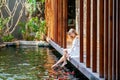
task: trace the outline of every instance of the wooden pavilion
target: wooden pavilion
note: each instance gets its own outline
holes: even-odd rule
[[[68,44],[67,43],[67,34],[66,34],[69,27],[68,28],[69,23],[68,25],[70,3],[72,4],[76,4],[73,6],[76,8],[72,8],[75,13],[75,26],[74,28],[79,32],[80,40],[80,55],[79,62],[80,66],[78,67],[76,66],[80,71],[90,79],[92,78],[90,77],[95,77],[95,79],[115,80],[119,80],[120,78],[120,53],[120,7],[119,2],[120,4],[120,0],[73,0],[71,1],[75,1],[73,3],[69,2],[72,0],[46,0],[45,1],[45,14],[48,30],[48,36],[53,40],[49,43],[52,44],[60,53],[60,49],[61,47],[66,48]],[[79,63],[75,64],[76,65]],[[85,69],[84,71],[82,70]]]

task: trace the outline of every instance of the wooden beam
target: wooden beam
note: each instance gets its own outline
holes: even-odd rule
[[[61,29],[59,28],[61,28],[60,24],[62,23],[60,23],[61,17],[61,12],[60,7],[61,9],[60,2],[62,0],[58,0],[58,43],[61,47]]]
[[[83,1],[85,0],[80,0],[80,62],[83,62],[83,52],[84,54],[83,49],[84,45],[83,44]]]
[[[104,76],[105,80],[109,79],[108,78],[108,10],[109,12],[108,5],[108,0],[104,0]]]
[[[113,48],[112,61],[112,76],[113,74],[112,80],[116,80],[116,47],[117,49],[116,44],[116,0],[114,0],[113,3],[113,41],[112,45],[113,43]]]
[[[113,26],[113,11],[112,13],[113,9],[113,3],[112,5],[113,1],[114,0],[109,0],[109,4],[108,2],[109,6],[109,13],[108,17],[109,15],[108,20],[109,18],[108,27],[109,25],[108,29],[109,27],[108,32],[109,32],[108,37],[109,37],[108,40],[109,38],[108,45],[108,79],[111,80],[112,80],[112,56],[113,50],[112,49],[113,43],[112,45],[113,37],[112,39],[113,30],[112,32]]]
[[[60,18],[60,28],[59,26],[60,32],[60,46],[63,47],[63,0],[60,0],[60,16],[59,14]]]
[[[92,70],[93,72],[97,72],[97,0],[93,0],[93,24],[92,22],[93,26],[93,30],[92,35],[93,33],[93,38],[92,51],[93,51],[92,54],[93,52],[92,57]]]
[[[120,0],[116,1],[118,2],[118,17],[117,15],[118,19],[118,29],[117,27],[118,31],[118,47],[117,60],[117,65],[118,63],[117,67],[117,71],[116,69],[117,73],[117,79],[115,80],[119,80],[120,78],[120,7],[119,3],[120,5]]]
[[[100,11],[99,16],[100,16],[99,19],[100,23],[99,21],[99,73],[100,77],[102,77],[103,79],[104,75],[104,66],[103,68],[104,64],[104,0],[100,0],[99,6],[100,4],[99,9],[99,13]]]
[[[54,25],[54,39],[57,44],[58,42],[58,14],[57,16],[58,12],[58,0],[55,0],[53,1],[54,3],[53,7],[54,5],[54,23],[53,21]]]
[[[67,30],[68,22],[67,24],[68,20],[68,10],[67,12],[68,8],[67,10],[68,6],[68,0],[63,0],[63,47],[66,48],[66,40],[67,40],[66,36],[67,38],[66,34],[67,36],[66,32],[67,34]]]
[[[90,67],[91,63],[90,65],[91,58],[91,54],[90,49],[91,51],[90,43],[91,43],[90,39],[91,35],[90,36],[91,32],[90,33],[91,29],[91,24],[90,26],[91,20],[91,0],[87,0],[87,19],[86,26],[87,24],[86,33],[86,65],[89,69]]]

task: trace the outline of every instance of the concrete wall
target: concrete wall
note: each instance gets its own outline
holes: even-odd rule
[[[20,11],[22,7],[21,3],[20,5],[19,3],[16,11],[15,14],[15,16],[13,18],[13,27],[15,25],[18,19]],[[7,0],[8,5],[10,10],[10,12],[12,12],[15,5],[16,0]],[[13,34],[16,38],[20,39],[21,38],[21,34],[19,32],[19,27],[18,25],[16,29],[13,33]],[[2,9],[2,13],[4,17],[9,17],[9,15],[6,10],[4,6]],[[25,20],[25,11],[24,11],[20,21],[24,22]],[[24,0],[17,0],[20,1],[26,1]]]

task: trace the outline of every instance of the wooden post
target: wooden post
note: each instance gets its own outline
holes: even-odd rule
[[[66,48],[66,40],[67,38],[66,37],[67,33],[66,35],[67,30],[68,22],[67,24],[68,19],[66,18],[68,18],[67,11],[68,13],[67,9],[68,5],[68,0],[63,0],[63,47]]]
[[[103,79],[104,75],[104,66],[103,68],[104,64],[104,0],[100,0],[100,4],[99,9],[100,14],[99,17],[100,15],[99,19],[100,23],[99,21],[99,27],[100,25],[99,30],[99,40],[100,38],[99,43],[99,71],[100,77],[102,77]]]
[[[90,39],[91,35],[90,37],[91,31],[90,33],[91,28],[90,24],[91,20],[90,22],[91,18],[91,13],[90,15],[91,11],[91,7],[90,3],[91,5],[91,0],[87,0],[87,19],[86,26],[87,24],[86,31],[86,65],[89,69],[91,64],[90,63],[91,57],[90,52],[91,54],[90,49],[91,49],[90,44],[91,43]]]
[[[93,0],[93,24],[92,22],[93,26],[93,30],[92,35],[93,33],[93,38],[92,51],[93,51],[92,54],[93,52],[92,57],[92,70],[93,72],[97,72],[97,0]]]
[[[54,0],[53,3],[54,3],[53,7],[54,5],[54,15],[53,13],[54,17],[54,34],[55,42],[58,43],[58,14],[57,16],[58,8],[58,0]]]
[[[104,0],[104,76],[105,80],[109,79],[108,78],[108,10],[109,12],[108,5],[108,0]]]
[[[112,38],[113,30],[112,32],[113,26],[113,12],[112,14],[113,8],[113,4],[112,6],[113,0],[109,0],[109,4],[108,2],[109,6],[109,13],[108,17],[109,15],[108,20],[109,18],[108,27],[109,25],[108,33],[109,31],[108,38],[109,36],[108,41],[109,39],[108,44],[108,79],[111,80],[112,80],[112,50],[113,52],[112,47],[113,46],[112,43],[113,39]]]
[[[83,62],[83,1],[85,0],[80,0],[80,62]]]
[[[116,47],[117,49],[116,44],[116,30],[117,32],[116,27],[116,0],[114,0],[113,3],[113,41],[112,45],[113,43],[113,48],[112,61],[112,76],[113,74],[112,80],[116,80]]]
[[[60,4],[59,2],[60,6],[60,13],[59,11],[60,15],[59,13],[60,18],[60,22],[59,26],[60,24],[59,30],[60,28],[60,46],[63,47],[63,0],[60,0]]]
[[[60,33],[59,29],[60,25],[59,24],[60,24],[59,20],[60,18],[59,13],[60,15],[59,11],[60,13],[60,5],[59,7],[60,3],[59,5],[60,0],[56,1],[58,2],[58,7],[57,5],[58,9],[57,16],[58,16],[58,26],[57,24],[58,28],[58,36],[57,34],[58,38],[58,44],[60,44],[60,40],[59,37],[60,39],[59,35],[60,37]]]
[[[120,78],[120,61],[119,63],[120,59],[120,22],[119,24],[120,20],[120,4],[119,6],[120,2],[119,0],[118,1],[118,29],[117,27],[118,31],[117,29],[118,33],[117,35],[118,35],[117,41],[118,39],[118,45],[117,54],[116,58],[117,57],[116,61],[118,62],[116,63],[117,65],[116,64],[117,70],[116,68],[117,75],[117,79],[115,80],[119,80]]]

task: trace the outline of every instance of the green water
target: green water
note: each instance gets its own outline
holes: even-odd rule
[[[55,62],[56,61],[56,57],[52,54],[52,50],[51,50],[47,48],[32,47],[26,46],[28,47],[24,46],[19,46],[21,47],[9,47],[1,48],[0,51],[0,80],[55,80],[53,79],[58,78],[58,75],[60,76],[64,76],[63,75],[61,72],[60,74],[56,75],[54,74],[58,74],[54,72],[51,68],[51,67]],[[70,79],[71,80],[74,78],[76,80],[73,76],[69,75],[68,74],[66,80]],[[64,72],[63,70],[62,72]]]

